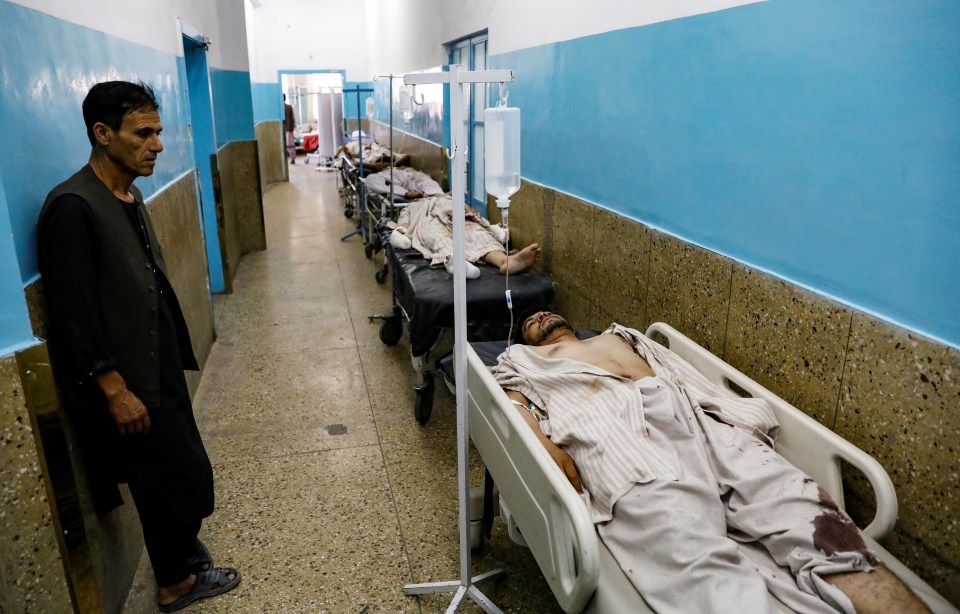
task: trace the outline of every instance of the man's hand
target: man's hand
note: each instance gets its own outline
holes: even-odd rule
[[[560,468],[578,493],[582,493],[583,489],[575,463],[571,456],[561,448],[555,445],[550,442],[550,446],[546,446],[553,460]]]
[[[571,456],[544,435],[537,422],[530,413],[518,407],[518,411],[533,431],[541,443],[570,482],[579,493],[584,492],[575,463]],[[531,402],[522,394],[513,390],[505,390],[507,397],[517,402],[528,408]]]
[[[97,376],[97,382],[103,391],[107,401],[109,410],[121,435],[144,433],[148,433],[151,425],[148,412],[144,404],[127,388],[123,379],[117,371],[113,370]]]

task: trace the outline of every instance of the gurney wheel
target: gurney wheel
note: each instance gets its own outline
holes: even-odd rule
[[[380,339],[386,346],[393,346],[399,341],[402,335],[402,322],[400,316],[393,316],[384,319],[381,324],[380,331]]]
[[[379,269],[375,274],[375,280],[381,284],[385,282],[388,272],[386,267]]]
[[[351,206],[345,208],[344,212],[344,216],[347,218],[352,218],[354,213],[354,208]]]
[[[364,246],[364,251],[366,258],[371,259],[373,259],[372,258],[374,254],[374,246],[372,243],[368,243],[368,244]]]
[[[415,388],[416,394],[414,405],[414,414],[417,421],[420,425],[425,425],[431,419],[434,391],[433,377],[425,376],[423,385]]]

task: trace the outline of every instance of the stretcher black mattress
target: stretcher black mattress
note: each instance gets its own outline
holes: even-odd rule
[[[454,325],[453,277],[443,268],[431,268],[428,261],[415,249],[398,249],[391,246],[388,235],[383,239],[392,272],[394,296],[409,318],[408,327],[413,357],[426,354],[436,341],[443,329]],[[467,323],[471,326],[509,326],[510,316],[505,297],[505,278],[493,267],[481,263],[477,265],[481,272],[480,277],[466,281]],[[514,313],[517,317],[524,312],[536,309],[555,309],[554,287],[550,279],[531,270],[508,276]]]

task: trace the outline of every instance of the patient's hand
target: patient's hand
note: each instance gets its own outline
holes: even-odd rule
[[[410,190],[405,193],[404,197],[410,200],[420,199],[424,196],[422,191],[416,190]]]
[[[578,493],[582,493],[583,489],[575,463],[571,456],[562,449],[551,442],[551,446],[547,446],[548,451],[554,461],[564,473],[567,478],[577,491]]]

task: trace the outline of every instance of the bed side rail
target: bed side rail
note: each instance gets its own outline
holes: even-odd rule
[[[499,386],[473,349],[468,347],[468,403],[470,435],[499,490],[501,498],[506,501],[520,530],[562,609],[566,612],[581,612],[596,589],[600,566],[595,529],[585,505]]]
[[[776,448],[781,455],[817,481],[843,509],[844,503],[839,460],[846,461],[861,471],[870,482],[876,498],[876,514],[872,521],[861,530],[872,539],[880,539],[891,530],[897,519],[898,505],[893,483],[881,465],[869,455],[723,361],[669,325],[658,322],[650,325],[646,333],[648,337],[658,332],[667,339],[671,350],[689,362],[712,382],[732,394],[742,395],[738,388],[753,397],[766,399],[774,410],[781,426]]]

